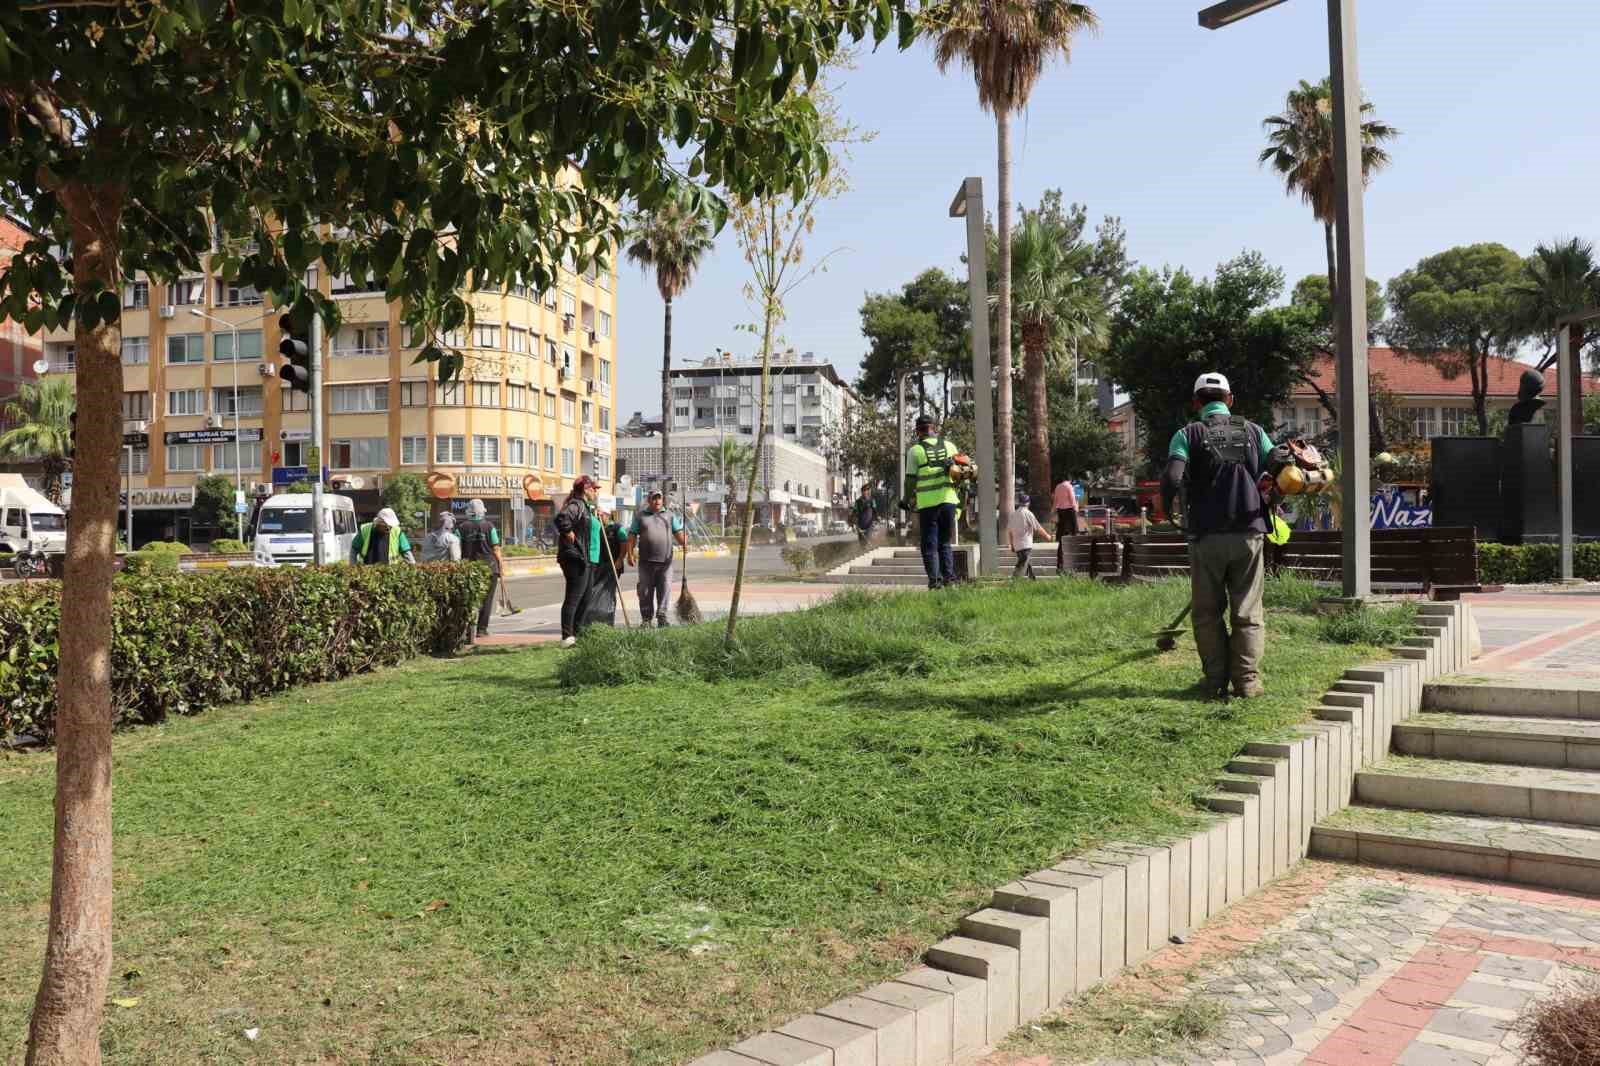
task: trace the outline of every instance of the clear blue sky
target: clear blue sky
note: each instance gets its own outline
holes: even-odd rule
[[[1179,264],[1201,274],[1243,249],[1259,249],[1294,280],[1326,268],[1321,230],[1302,203],[1285,196],[1277,178],[1256,165],[1263,117],[1280,109],[1289,86],[1327,74],[1325,3],[1293,0],[1219,32],[1197,27],[1198,0],[1099,0],[1102,34],[1079,41],[1071,63],[1051,66],[1013,127],[1014,190],[1025,205],[1055,186],[1092,213],[1122,216],[1132,256],[1145,265]],[[1526,255],[1538,240],[1576,234],[1600,241],[1600,120],[1593,111],[1591,65],[1600,51],[1600,5],[1589,0],[1543,0],[1511,5],[1480,0],[1361,0],[1359,30],[1361,78],[1380,116],[1402,130],[1391,167],[1374,180],[1366,200],[1368,275],[1384,282],[1422,257],[1457,244],[1497,240]],[[824,206],[810,249],[848,248],[790,298],[786,343],[829,359],[852,379],[865,349],[857,313],[864,292],[894,289],[931,264],[957,269],[964,239],[962,224],[946,217],[949,202],[964,175],[981,175],[992,210],[995,166],[993,119],[978,110],[970,74],[939,75],[926,44],[868,55],[845,78],[840,97],[848,114],[878,137],[854,152],[851,193]],[[708,356],[716,344],[743,354],[757,350],[752,336],[733,328],[753,318],[741,294],[747,271],[728,230],[688,291],[674,305],[674,358]],[[658,410],[662,306],[652,280],[624,262],[620,269],[621,419]]]

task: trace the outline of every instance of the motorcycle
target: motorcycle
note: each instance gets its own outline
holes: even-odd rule
[[[47,572],[47,566],[44,553],[30,550],[17,553],[13,559],[13,564],[17,577],[23,580],[45,576]]]

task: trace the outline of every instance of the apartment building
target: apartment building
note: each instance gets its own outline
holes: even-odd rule
[[[671,371],[673,409],[670,413],[672,433],[703,430],[754,437],[762,362],[759,357],[740,358],[721,353]],[[818,360],[814,353],[789,352],[773,355],[769,377],[768,420],[773,436],[815,449],[821,447],[823,429],[841,421],[853,395],[830,363]]]
[[[325,435],[321,455],[334,488],[352,497],[363,517],[377,512],[385,479],[403,471],[427,478],[438,510],[481,497],[509,537],[548,523],[556,499],[579,473],[599,477],[603,496],[612,493],[617,355],[615,274],[593,268],[581,273],[563,268],[555,286],[542,294],[522,287],[469,293],[470,324],[442,341],[465,353],[464,373],[450,384],[437,383],[431,364],[415,362],[424,341],[401,325],[401,307],[386,300],[380,286],[347,277],[314,275],[314,284],[341,303],[342,327],[323,341]],[[313,458],[308,396],[286,388],[278,377],[279,312],[259,293],[207,271],[166,284],[139,275],[123,288],[124,478],[131,482],[137,540],[186,535],[194,482],[206,474],[237,476],[247,494],[278,492],[310,475]],[[72,334],[62,330],[44,338],[51,373],[74,373]]]
[[[21,323],[8,318],[0,317],[0,429],[4,428],[4,404],[18,392],[22,384],[35,380],[34,363],[40,359],[42,350],[39,338],[25,331]],[[4,266],[29,238],[29,232],[6,217],[0,215],[0,268]]]

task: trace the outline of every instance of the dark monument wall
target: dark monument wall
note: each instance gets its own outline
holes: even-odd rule
[[[1551,425],[1530,423],[1508,427],[1505,441],[1465,437],[1438,437],[1431,439],[1433,462],[1430,488],[1435,526],[1475,526],[1480,541],[1509,543],[1550,542],[1559,535],[1559,514],[1554,467],[1550,450]],[[1574,437],[1574,537],[1582,539],[1600,539],[1600,436]]]
[[[1492,438],[1472,437],[1434,437],[1432,441],[1432,470],[1430,487],[1434,527],[1475,526],[1480,541],[1498,541],[1502,516],[1502,500],[1499,483],[1501,467],[1501,442]]]
[[[1501,494],[1503,503],[1500,539],[1507,544],[1520,544],[1526,539],[1542,540],[1557,536],[1559,531],[1559,515],[1554,472],[1550,447],[1550,425],[1529,423],[1508,426],[1501,455]],[[1584,484],[1580,476],[1575,479],[1577,484]]]

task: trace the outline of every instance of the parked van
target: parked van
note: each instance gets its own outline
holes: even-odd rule
[[[45,496],[32,488],[18,474],[0,474],[0,553],[44,555],[62,555],[66,548],[66,513]]]
[[[306,566],[312,564],[314,557],[311,514],[313,498],[311,494],[279,494],[267,498],[259,508],[256,518],[254,548],[256,566]],[[349,497],[335,494],[323,494],[322,536],[326,563],[347,561],[358,525],[353,503]]]

